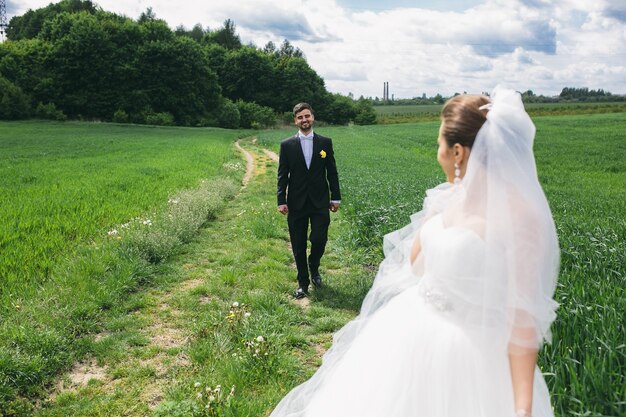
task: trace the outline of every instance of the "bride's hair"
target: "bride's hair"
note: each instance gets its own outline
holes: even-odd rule
[[[480,110],[480,107],[491,102],[488,97],[480,95],[459,95],[450,99],[445,103],[441,113],[441,118],[443,123],[442,134],[448,146],[451,147],[457,143],[471,149],[478,132],[485,122],[486,118],[487,110]]]

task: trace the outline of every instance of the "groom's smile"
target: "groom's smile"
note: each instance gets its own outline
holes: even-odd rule
[[[305,109],[298,113],[295,119],[295,123],[298,128],[304,133],[308,133],[312,129],[312,125],[314,120],[313,114],[307,109]]]

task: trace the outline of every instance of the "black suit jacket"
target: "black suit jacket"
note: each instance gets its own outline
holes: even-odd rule
[[[313,152],[310,167],[308,170],[298,135],[296,135],[281,142],[278,169],[277,194],[277,205],[288,204],[289,210],[301,210],[309,197],[314,207],[319,208],[328,207],[331,200],[341,200],[338,176],[331,139],[314,133],[313,142]]]

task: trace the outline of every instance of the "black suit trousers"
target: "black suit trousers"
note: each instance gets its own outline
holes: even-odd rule
[[[300,287],[307,290],[310,282],[309,277],[309,272],[317,276],[321,258],[324,253],[326,244],[328,239],[328,229],[330,222],[330,215],[328,207],[320,208],[315,208],[308,200],[306,205],[300,210],[289,210],[288,215],[288,225],[292,249],[298,272],[298,282]],[[310,232],[309,239],[311,243],[311,251],[307,261],[307,235],[310,223]]]

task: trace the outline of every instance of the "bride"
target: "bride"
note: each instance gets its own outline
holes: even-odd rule
[[[311,379],[294,389],[278,405],[270,417],[542,417],[553,416],[547,387],[536,365],[537,352],[549,333],[557,305],[553,299],[559,263],[559,252],[555,228],[545,196],[538,182],[532,149],[535,132],[534,125],[525,111],[519,93],[498,87],[491,96],[455,96],[444,105],[439,133],[437,158],[449,181],[428,191],[422,211],[412,216],[410,225],[386,236],[384,242],[385,257],[357,318],[346,325],[335,335],[332,348],[324,355],[323,364]]]

